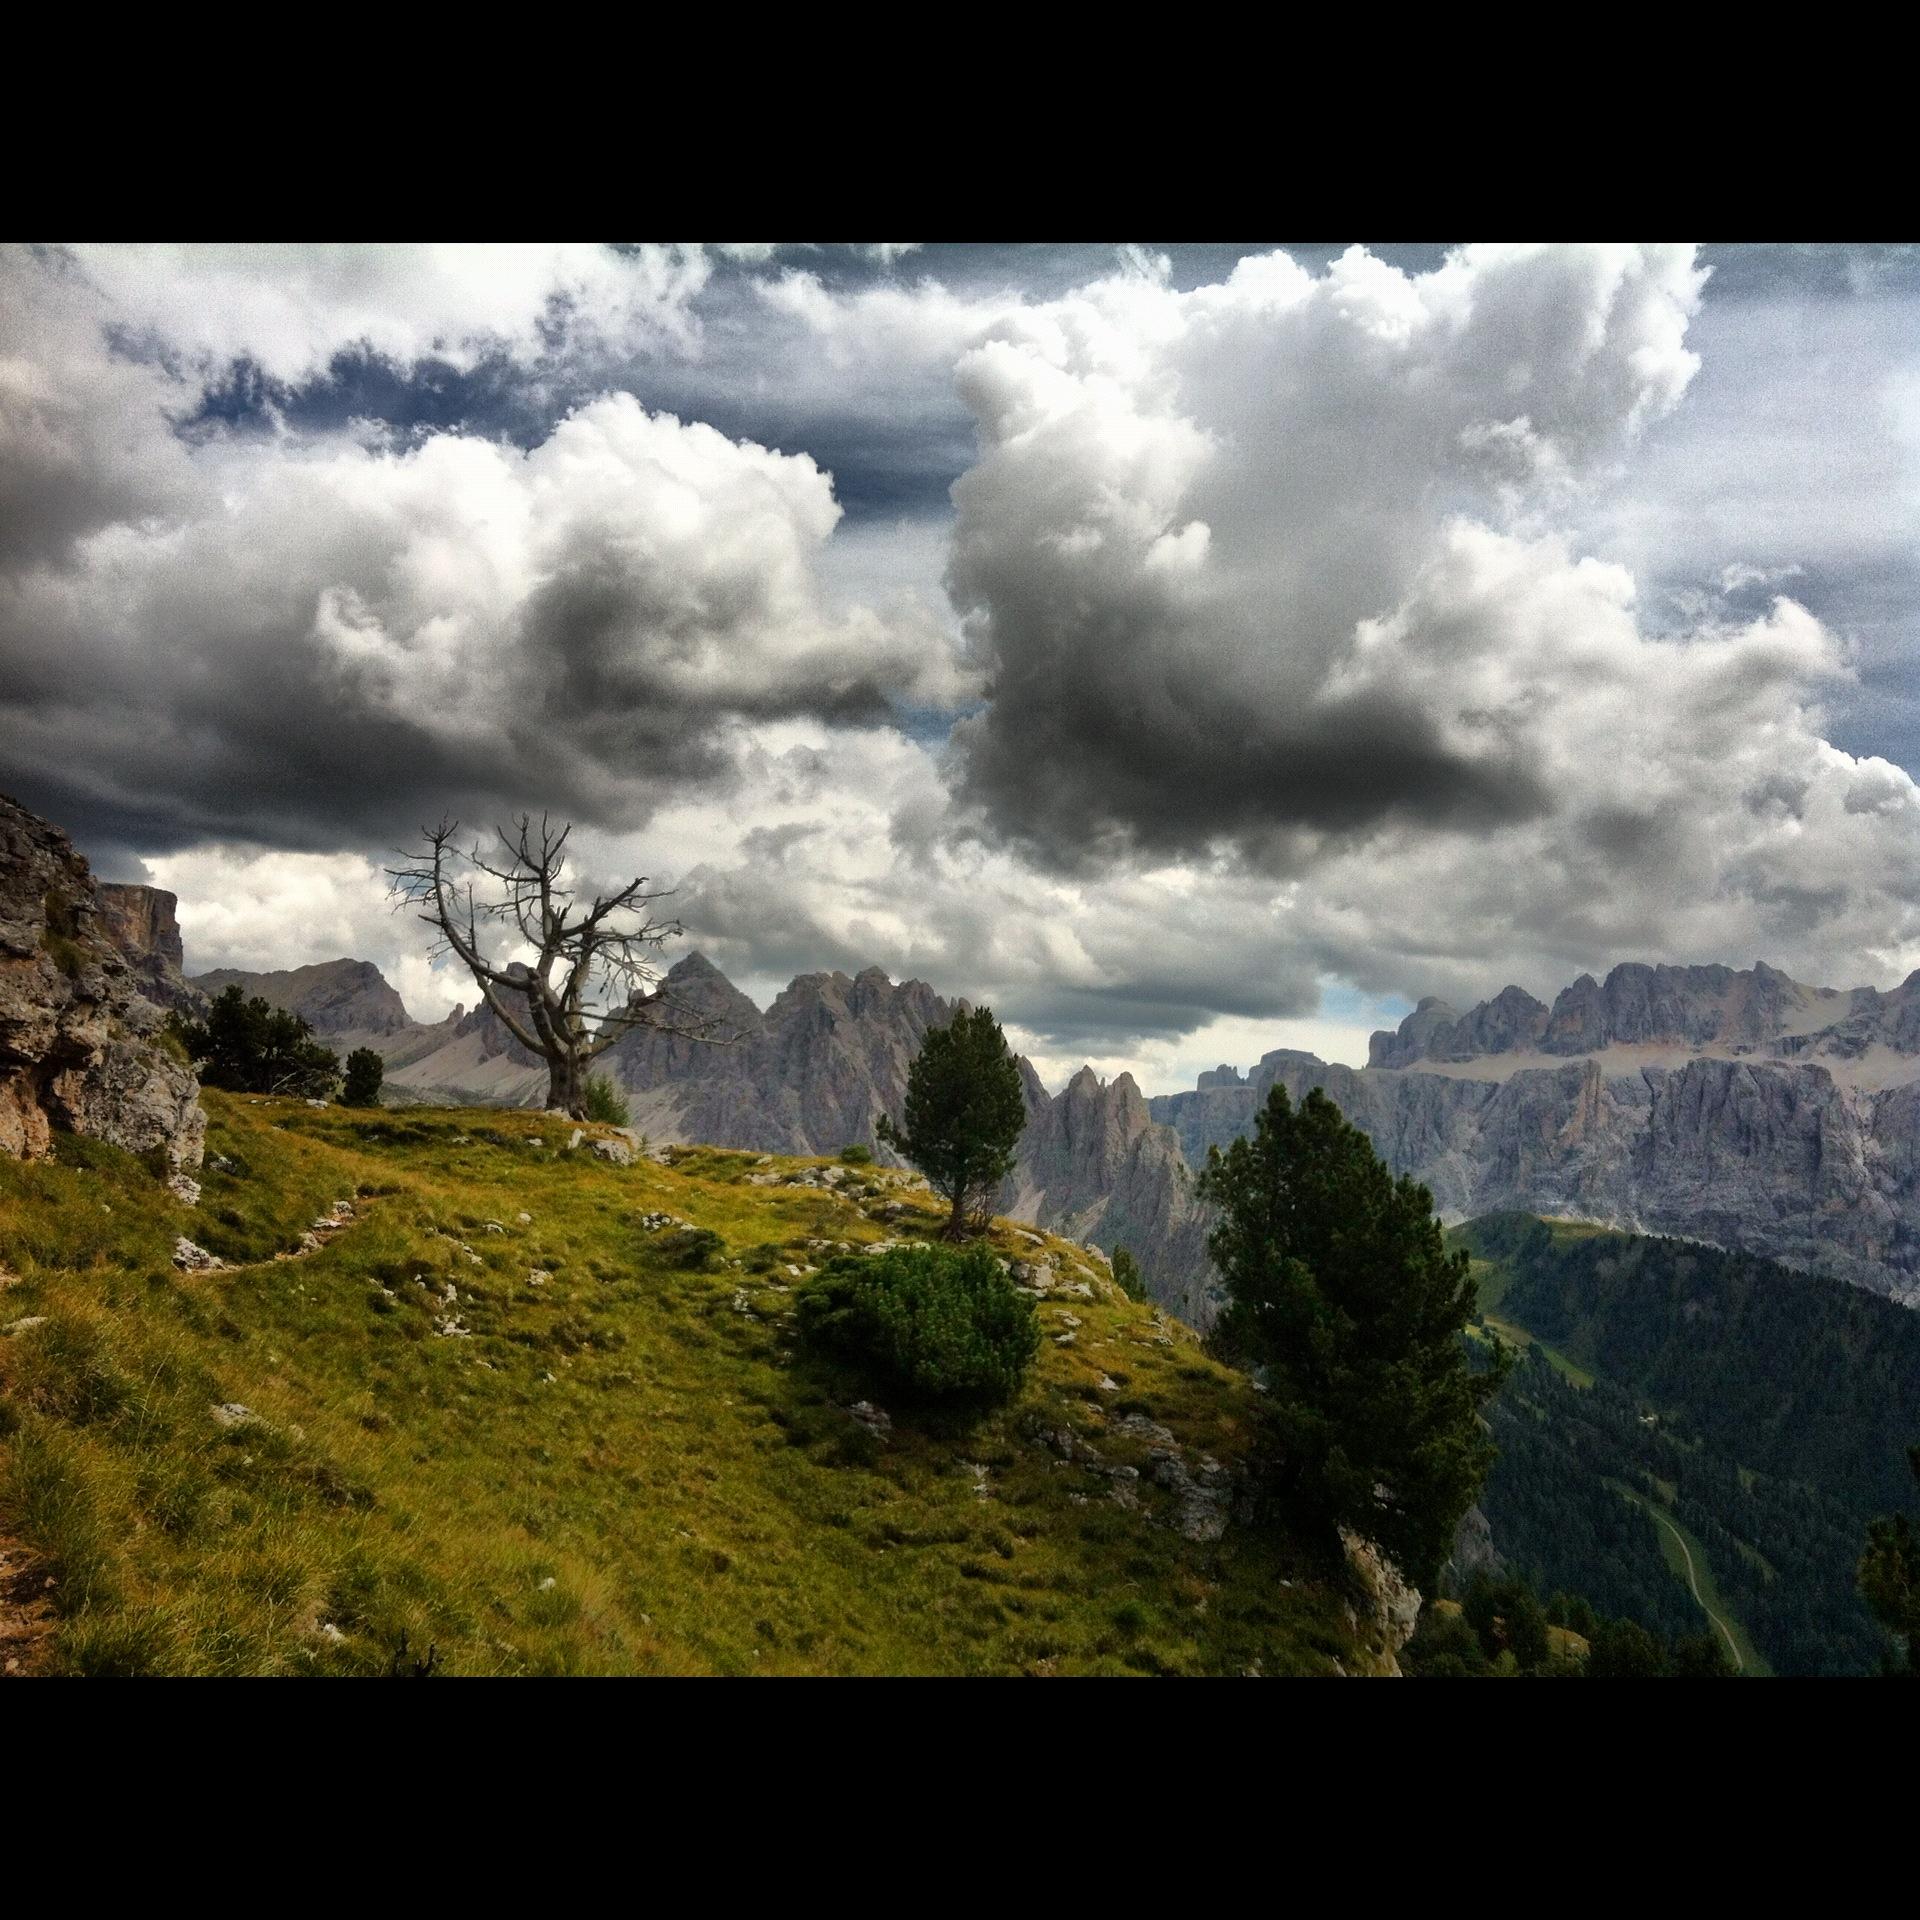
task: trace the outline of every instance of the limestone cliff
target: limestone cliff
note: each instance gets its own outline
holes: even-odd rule
[[[1448,1222],[1509,1208],[1697,1239],[1836,1275],[1914,1305],[1920,1297],[1920,1081],[1877,1091],[1840,1085],[1824,1064],[1703,1057],[1610,1075],[1595,1057],[1484,1081],[1435,1071],[1352,1069],[1286,1050],[1267,1055],[1242,1087],[1214,1087],[1154,1099],[1150,1111],[1175,1130],[1190,1163],[1252,1127],[1254,1112],[1277,1082],[1296,1100],[1321,1086],[1395,1170],[1422,1180]]]
[[[193,1074],[154,1043],[164,1015],[141,991],[132,967],[104,929],[98,890],[86,863],[63,832],[0,795],[0,1151],[34,1159],[50,1152],[55,1130],[91,1135],[136,1154],[158,1153],[176,1171],[200,1164],[206,1124]]]
[[[1083,1067],[1062,1093],[1033,1112],[1021,1140],[1013,1192],[1005,1199],[1008,1213],[1112,1252],[1123,1245],[1142,1262],[1155,1300],[1194,1325],[1208,1325],[1218,1310],[1205,1248],[1207,1221],[1175,1133],[1152,1120],[1147,1102],[1128,1073],[1103,1084],[1090,1067]]]
[[[97,885],[101,930],[127,960],[140,991],[160,1006],[194,1016],[204,1009],[204,996],[184,978],[184,949],[177,917],[177,896],[171,892],[142,884],[102,882]]]

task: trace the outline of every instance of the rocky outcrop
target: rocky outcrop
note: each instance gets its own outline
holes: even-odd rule
[[[164,1015],[141,991],[131,964],[104,931],[98,891],[87,865],[63,832],[0,795],[0,1151],[34,1159],[49,1153],[55,1130],[85,1134],[139,1155],[158,1155],[175,1172],[200,1164],[206,1124],[193,1074],[154,1042]]]
[[[97,886],[101,930],[127,961],[141,992],[161,1007],[196,1016],[204,1010],[204,996],[184,978],[184,948],[177,918],[177,897],[172,892],[142,884],[100,882]]]
[[[1505,1563],[1495,1544],[1489,1520],[1477,1503],[1468,1509],[1458,1527],[1449,1557],[1442,1571],[1442,1585],[1457,1591],[1464,1588],[1479,1573],[1497,1581],[1505,1575]]]
[[[1361,1607],[1348,1606],[1348,1619],[1358,1642],[1376,1663],[1367,1670],[1381,1677],[1402,1677],[1397,1655],[1416,1631],[1423,1595],[1406,1581],[1395,1564],[1373,1543],[1344,1528],[1339,1535],[1362,1599]]]

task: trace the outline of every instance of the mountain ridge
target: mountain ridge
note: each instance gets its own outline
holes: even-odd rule
[[[1366,1069],[1330,1063],[1299,1049],[1273,1048],[1249,1071],[1223,1064],[1186,1092],[1146,1096],[1127,1072],[1107,1081],[1083,1067],[1057,1095],[1019,1058],[1029,1120],[1000,1210],[1102,1247],[1129,1246],[1159,1303],[1204,1328],[1218,1312],[1217,1284],[1204,1250],[1209,1219],[1193,1188],[1208,1151],[1244,1135],[1276,1083],[1297,1100],[1320,1086],[1392,1166],[1429,1186],[1443,1222],[1507,1208],[1695,1239],[1835,1276],[1910,1305],[1920,1304],[1920,975],[1893,990],[1808,988],[1775,968],[1675,967],[1622,963],[1600,981],[1584,974],[1548,1005],[1513,987],[1461,1015],[1436,998],[1422,1001],[1393,1034],[1375,1034]],[[894,1162],[873,1131],[880,1113],[900,1118],[908,1068],[926,1032],[967,1004],[874,968],[798,975],[763,1011],[698,950],[665,976],[669,994],[727,1036],[718,1046],[666,1028],[641,1029],[617,1042],[600,1063],[627,1096],[635,1128],[657,1143],[701,1143],[770,1152],[830,1154],[857,1143]],[[239,979],[307,1016],[331,1043],[369,1044],[387,1060],[390,1093],[402,1101],[533,1106],[544,1096],[545,1073],[485,1004],[432,1025],[414,1021],[371,963],[343,961]]]

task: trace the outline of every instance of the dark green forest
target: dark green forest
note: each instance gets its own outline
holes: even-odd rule
[[[1594,1231],[1512,1214],[1489,1216],[1456,1231],[1478,1262],[1482,1313],[1536,1341],[1489,1412],[1500,1453],[1481,1498],[1502,1560],[1541,1593],[1577,1592],[1602,1614],[1635,1621],[1666,1638],[1699,1632],[1703,1615],[1668,1559],[1648,1503],[1654,1503],[1704,1550],[1723,1605],[1777,1673],[1876,1673],[1892,1645],[1859,1597],[1854,1573],[1869,1522],[1908,1500],[1906,1449],[1920,1420],[1920,1314],[1858,1289],[1689,1242]],[[1592,1375],[1591,1386],[1568,1377],[1567,1367]]]

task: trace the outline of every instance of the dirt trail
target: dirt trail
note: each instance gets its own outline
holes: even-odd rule
[[[1694,1598],[1725,1639],[1737,1674],[1744,1671],[1744,1663],[1734,1637],[1726,1622],[1708,1606],[1700,1592],[1688,1543],[1677,1527],[1655,1510],[1654,1517],[1672,1533],[1681,1550],[1686,1564],[1689,1583]]]
[[[40,1669],[53,1628],[49,1581],[36,1557],[14,1541],[0,1537],[0,1679],[30,1676]]]

